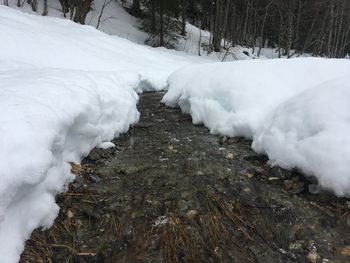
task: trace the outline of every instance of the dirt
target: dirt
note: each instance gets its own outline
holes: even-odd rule
[[[45,231],[36,230],[27,242],[21,262],[214,262],[350,262],[350,199],[342,199],[328,193],[311,194],[308,189],[313,182],[307,180],[295,170],[290,172],[277,168],[271,168],[266,162],[266,157],[257,155],[250,148],[251,141],[240,138],[230,139],[209,134],[205,127],[192,125],[190,116],[183,115],[180,110],[167,108],[160,103],[162,93],[148,93],[141,96],[139,107],[141,114],[140,122],[127,133],[114,140],[116,147],[105,150],[95,149],[83,161],[81,166],[73,164],[72,169],[77,175],[77,180],[70,185],[68,192],[56,197],[61,209],[53,227]]]

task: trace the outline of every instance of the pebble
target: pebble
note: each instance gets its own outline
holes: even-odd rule
[[[226,156],[226,160],[227,159],[231,160],[234,159],[234,155],[232,153],[228,153]]]
[[[204,175],[203,171],[199,171],[201,170],[195,172],[197,173],[194,174],[199,175]]]
[[[249,178],[253,178],[254,176],[254,174],[250,173],[246,173],[246,176]]]
[[[187,218],[192,219],[198,214],[198,211],[196,210],[189,210],[186,214]]]
[[[228,140],[229,139],[225,136],[224,136],[220,138],[219,143],[222,144],[226,143]]]
[[[278,177],[270,177],[269,176],[268,181],[272,182],[280,180],[280,178]]]
[[[294,250],[295,252],[295,250],[299,251],[303,249],[304,242],[302,240],[298,240],[289,244],[289,250]]]
[[[101,180],[97,175],[89,175],[88,178],[89,176],[89,180],[93,182],[98,184],[99,182],[100,184]]]
[[[70,210],[68,210],[67,213],[67,217],[70,219],[74,217],[74,215],[72,211]]]
[[[289,178],[290,174],[290,172],[278,167],[272,167],[269,171],[269,175],[270,173],[271,177],[275,177],[285,179]]]
[[[294,182],[291,180],[284,180],[284,186],[286,190],[291,190],[293,188]]]
[[[242,190],[246,193],[251,193],[251,189],[248,187],[247,187]]]
[[[320,262],[321,259],[317,252],[314,250],[313,250],[309,252],[307,257],[310,263],[316,263]]]

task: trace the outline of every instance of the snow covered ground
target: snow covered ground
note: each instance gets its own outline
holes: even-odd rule
[[[1,262],[17,262],[25,241],[36,227],[50,227],[58,212],[54,197],[58,193],[63,191],[74,178],[70,172],[69,162],[78,162],[95,146],[105,147],[111,139],[128,130],[129,126],[138,121],[139,114],[136,108],[138,98],[136,92],[170,88],[163,100],[168,106],[180,106],[183,111],[191,114],[195,124],[204,123],[212,132],[230,136],[244,136],[253,139],[253,147],[257,152],[268,154],[271,164],[289,168],[297,167],[306,174],[316,176],[321,186],[341,195],[350,195],[350,142],[347,136],[350,132],[350,115],[348,103],[350,99],[349,60],[300,59],[286,60],[249,60],[256,56],[244,47],[234,47],[228,55],[235,59],[248,59],[249,61],[202,64],[214,60],[222,60],[222,54],[199,57],[187,54],[198,54],[199,29],[188,25],[188,34],[193,34],[183,45],[183,53],[160,48],[156,49],[141,45],[146,37],[137,27],[137,21],[123,10],[119,3],[112,2],[113,8],[107,9],[100,29],[112,35],[107,35],[91,26],[82,26],[62,18],[58,1],[49,1],[51,18],[27,14],[0,5],[0,238]],[[95,1],[94,11],[89,14],[86,22],[95,25],[102,1]],[[19,10],[31,12],[27,4]],[[201,32],[202,39],[209,38],[206,32]]]
[[[147,38],[147,34],[139,29],[139,25],[137,19],[126,12],[123,8],[120,2],[112,0],[114,1],[106,1],[108,4],[103,11],[98,29],[108,34],[118,36],[132,41],[136,43],[143,44]],[[92,2],[91,10],[88,14],[86,20],[86,25],[90,25],[96,27],[98,23],[98,19],[105,1],[103,0],[96,0]],[[17,0],[9,0],[9,7],[28,13],[41,16],[43,9],[43,1],[38,1],[38,12],[33,12],[30,5],[25,1],[22,7],[17,7]],[[48,0],[48,16],[63,18],[60,2],[55,0]]]
[[[136,108],[138,97],[135,91],[158,90],[166,86],[168,77],[173,71],[195,63],[203,63],[201,59],[183,54],[139,45],[118,37],[106,35],[90,26],[82,26],[64,19],[26,14],[10,8],[0,6],[0,147],[0,256],[2,263],[17,262],[24,247],[24,242],[35,228],[50,226],[60,210],[55,203],[55,195],[63,191],[74,178],[70,171],[69,161],[77,163],[95,146],[104,147],[111,139],[128,130],[129,126],[138,121],[139,114]]]
[[[286,60],[256,60],[209,64],[195,66],[176,72],[169,77],[169,90],[162,100],[165,104],[172,107],[179,105],[183,112],[191,114],[194,124],[204,124],[212,133],[230,136],[241,136],[253,139],[253,149],[258,152],[267,154],[271,164],[290,169],[296,167],[306,174],[317,178],[321,187],[334,191],[339,196],[350,195],[350,109],[349,105],[350,97],[350,60],[333,60],[309,58]]]
[[[246,60],[258,58],[256,47],[254,54],[251,48],[247,48],[239,46],[231,47],[226,51],[208,53],[204,48],[210,44],[210,32],[201,30],[197,27],[188,23],[186,25],[186,38],[180,37],[175,49],[178,51],[193,55],[198,56],[199,54],[204,58],[211,61],[223,61]],[[103,11],[98,29],[105,33],[127,39],[135,43],[143,45],[148,37],[147,33],[140,30],[140,24],[137,18],[131,15],[124,10],[121,1],[107,1],[108,4]],[[99,17],[105,0],[95,0],[92,4],[92,9],[88,14],[86,20],[86,24],[96,28]],[[43,11],[43,2],[39,0],[38,12],[33,12],[30,5],[25,1],[22,7],[17,7],[17,0],[9,0],[9,6],[20,11],[40,16]],[[59,1],[53,0],[48,0],[48,16],[63,18]],[[275,49],[267,48],[262,48],[260,59],[273,58],[277,58],[278,54]],[[165,52],[175,52],[173,51],[160,48]]]

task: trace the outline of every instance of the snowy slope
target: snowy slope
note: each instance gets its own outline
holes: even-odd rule
[[[50,226],[57,215],[59,209],[55,203],[55,195],[63,191],[68,183],[73,179],[68,162],[78,162],[94,147],[103,145],[121,133],[127,131],[130,125],[138,121],[139,114],[136,108],[138,97],[135,91],[158,90],[166,87],[168,75],[177,69],[203,61],[198,58],[181,55],[175,52],[141,46],[119,37],[107,35],[89,26],[82,26],[65,19],[26,14],[10,8],[0,6],[0,177],[0,255],[2,263],[17,262],[24,247],[24,242],[35,228]]]
[[[245,48],[240,46],[231,47],[228,51],[224,50],[221,52],[214,52],[208,53],[204,48],[210,44],[210,32],[202,30],[195,26],[188,23],[186,25],[186,38],[180,37],[176,49],[179,54],[184,53],[196,56],[200,53],[201,57],[210,61],[223,61],[244,60],[257,58],[257,55],[252,53],[252,49]],[[147,34],[140,29],[140,24],[137,18],[127,13],[124,9],[121,1],[112,1],[110,2],[107,0],[108,5],[105,7],[101,17],[98,29],[99,30],[108,34],[127,39],[138,44],[144,44],[148,36]],[[91,7],[91,10],[88,14],[86,20],[86,24],[96,28],[98,23],[98,19],[101,13],[105,0],[94,0]],[[17,7],[17,0],[9,0],[9,7],[28,13],[41,16],[43,9],[43,1],[39,1],[38,12],[33,12],[30,6],[26,1],[22,7]],[[48,16],[63,18],[59,1],[53,0],[48,0]],[[261,58],[276,58],[278,55],[274,49],[263,49]],[[163,49],[163,52],[168,52],[172,53],[173,51]],[[66,17],[70,17],[68,13]],[[204,47],[201,46],[203,43]]]
[[[119,1],[112,0],[108,5],[104,8],[98,29],[110,35],[115,35],[132,41],[136,43],[143,44],[147,38],[147,34],[139,29],[139,25],[137,19],[126,12]],[[98,23],[98,19],[105,1],[103,0],[94,0],[91,6],[91,10],[88,14],[85,23],[94,27],[96,27]],[[39,1],[38,12],[33,12],[30,5],[25,1],[22,7],[17,7],[17,0],[9,0],[9,7],[20,10],[20,11],[40,16],[43,11],[43,1]],[[60,2],[55,0],[48,0],[48,16],[61,18],[63,19]],[[68,13],[66,17],[70,17]]]
[[[176,69],[183,67],[191,63],[195,63],[204,62],[200,58],[164,49],[154,49],[150,47],[135,44],[125,39],[113,36],[109,36],[96,30],[92,27],[79,25],[70,21],[57,18],[36,16],[32,15],[20,15],[20,12],[1,6],[0,6],[2,37],[2,44],[5,47],[0,51],[1,59],[11,60],[15,59],[34,66],[60,68],[101,71],[106,70],[111,71],[122,70],[130,72],[137,72],[140,79],[152,85],[149,89],[153,88],[157,90],[166,87],[167,76]],[[20,48],[17,43],[27,43]]]
[[[342,60],[310,59],[240,61],[228,63],[220,63],[201,65],[181,70],[172,74],[169,80],[169,90],[162,100],[167,105],[173,107],[179,105],[183,112],[190,113],[195,124],[202,123],[209,128],[210,132],[230,136],[242,136],[253,139],[253,148],[260,153],[265,153],[269,156],[271,164],[289,168],[297,167],[308,175],[312,175],[317,177],[321,186],[330,189],[339,195],[350,195],[350,161],[349,156],[350,142],[348,136],[350,132],[349,82],[350,72],[350,60]]]

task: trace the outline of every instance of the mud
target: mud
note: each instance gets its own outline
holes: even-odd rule
[[[259,156],[250,149],[251,141],[239,138],[228,139],[209,134],[205,127],[192,125],[190,116],[184,115],[177,109],[169,109],[159,102],[163,94],[159,93],[142,94],[139,106],[141,121],[128,132],[114,141],[116,147],[106,150],[94,149],[81,165],[73,165],[72,169],[77,175],[77,179],[70,187],[68,192],[57,197],[57,202],[62,209],[51,230],[33,232],[20,261],[23,262],[222,262],[350,262],[350,202],[327,193],[311,194],[308,189],[313,182],[307,180],[295,170],[290,172],[277,168],[270,168],[264,156]]]

